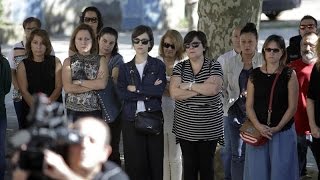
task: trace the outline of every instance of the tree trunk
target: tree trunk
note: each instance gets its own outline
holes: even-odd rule
[[[231,38],[232,30],[237,26],[242,26],[249,22],[254,22],[259,28],[260,17],[262,6],[262,0],[200,0],[199,2],[198,15],[199,13],[198,29],[202,31],[207,35],[208,43],[209,47],[207,57],[212,58],[216,60],[218,56],[232,49],[231,44]]]

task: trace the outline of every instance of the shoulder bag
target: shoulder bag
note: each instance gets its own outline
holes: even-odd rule
[[[249,118],[247,116],[247,118],[243,124],[240,129],[240,136],[241,138],[244,142],[253,146],[260,146],[266,143],[268,140],[266,137],[262,136],[258,129],[255,128],[255,127]],[[267,124],[269,125],[271,124],[271,120],[272,106],[273,96],[275,85],[281,73],[281,69],[276,75],[276,76],[273,82],[270,94],[269,100],[268,111]]]

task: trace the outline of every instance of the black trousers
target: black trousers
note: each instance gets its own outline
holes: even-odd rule
[[[112,152],[108,159],[114,162],[120,166],[121,168],[120,152],[119,148],[120,144],[121,132],[121,119],[119,115],[114,122],[110,123],[108,123],[109,129],[110,127],[111,139],[111,143],[110,143],[112,148]]]
[[[198,180],[198,172],[200,175],[200,180],[214,180],[214,158],[217,141],[189,141],[181,139],[179,139],[181,150],[182,150],[183,164],[184,180]]]
[[[163,131],[158,135],[146,135],[136,131],[133,121],[123,120],[122,123],[123,143],[124,147],[125,167],[126,172],[129,176],[130,180],[163,180],[163,149],[164,151],[163,142]]]
[[[318,170],[318,180],[320,180],[320,175],[319,171],[320,167],[320,138],[313,138],[313,140],[310,147],[316,162]]]

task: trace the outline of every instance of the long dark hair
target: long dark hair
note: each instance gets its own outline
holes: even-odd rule
[[[90,7],[85,8],[80,17],[80,22],[83,23],[84,23],[84,19],[86,12],[91,11],[96,13],[98,20],[97,32],[99,32],[103,26],[103,22],[101,12],[98,10],[99,9],[93,6],[88,6]]]
[[[118,33],[114,28],[110,27],[106,27],[102,28],[98,34],[97,38],[98,40],[98,51],[99,49],[99,43],[100,39],[103,35],[108,34],[113,35],[115,38],[115,44],[113,50],[112,48],[111,56],[113,56],[117,54],[119,49],[118,48]]]

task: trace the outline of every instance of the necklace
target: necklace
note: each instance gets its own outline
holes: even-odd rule
[[[274,74],[278,71],[279,67],[279,65],[272,73],[268,73],[267,64],[266,65],[266,73],[269,78],[272,74]]]

